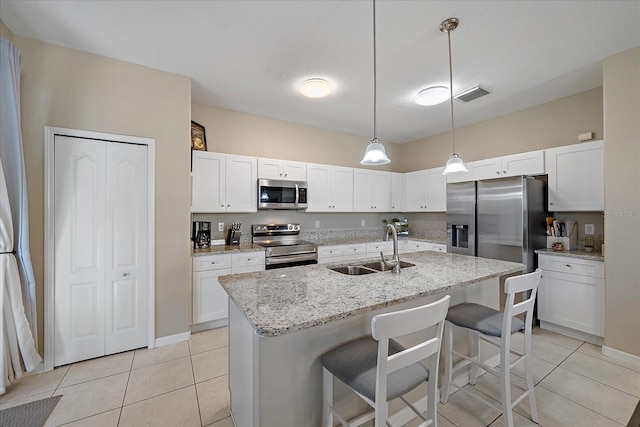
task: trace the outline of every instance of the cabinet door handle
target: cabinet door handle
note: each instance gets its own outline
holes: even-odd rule
[[[227,207],[230,207],[230,204],[228,204]]]
[[[571,268],[571,265],[570,264],[566,264],[566,267]]]
[[[212,265],[216,263],[217,262],[213,261],[211,263]]]
[[[508,172],[504,171],[503,170],[503,174],[506,174]]]
[[[500,171],[496,171],[497,174],[500,175]]]
[[[124,273],[122,273],[122,277],[126,277],[130,275],[130,273],[126,272]]]
[[[553,205],[553,202],[549,202],[549,205]]]

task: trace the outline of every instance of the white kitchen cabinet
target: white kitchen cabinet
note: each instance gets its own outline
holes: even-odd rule
[[[218,281],[218,277],[224,275],[231,274],[232,254],[218,254],[216,255],[197,256],[193,258],[193,323],[199,323],[224,319],[228,317],[228,298],[227,294]]]
[[[428,251],[433,251],[446,253],[446,244],[439,244],[428,242],[408,239],[407,244],[407,252]]]
[[[403,173],[391,172],[391,212],[404,212],[405,208],[405,179]]]
[[[604,140],[560,147],[546,150],[545,157],[546,171],[548,175],[548,210],[552,212],[569,211],[604,211]]]
[[[366,257],[366,244],[362,243],[357,244],[352,244],[337,245],[321,246],[318,247],[318,263],[324,263],[355,260]]]
[[[300,162],[265,158],[258,158],[258,178],[263,179],[276,179],[300,181],[307,181],[307,166],[305,162]]]
[[[442,174],[444,168],[435,168],[431,169],[418,171],[405,174],[405,211],[412,212],[446,212],[446,176]]]
[[[544,163],[545,161],[543,149],[538,151],[529,152],[471,162],[465,164],[468,170],[464,180],[468,181],[499,178],[511,176],[526,175],[536,175],[545,173]],[[453,179],[448,182],[454,182]],[[462,180],[458,178],[458,182]]]
[[[383,171],[376,171],[364,169],[354,169],[354,191],[354,206],[353,210],[356,212],[389,212],[391,209],[391,204],[392,180],[391,173]]]
[[[379,256],[381,251],[385,255],[393,255],[393,240],[388,240],[390,241],[370,242],[366,244],[366,257],[374,257]]]
[[[562,333],[567,331],[553,327],[557,326],[589,334],[596,337],[602,337],[604,333],[604,262],[567,257],[539,254],[539,265],[542,270],[542,277],[538,292],[538,317],[541,322],[541,327],[558,331]],[[581,338],[591,341],[588,335]]]
[[[307,212],[353,212],[353,169],[350,168],[308,163],[307,168],[308,196],[308,205]]]
[[[246,273],[264,271],[265,269],[265,251],[255,251],[253,252],[244,252],[232,254],[231,265],[231,274],[242,273]]]
[[[193,212],[225,212],[225,159],[226,155],[207,151],[197,151],[195,149],[192,153],[192,177],[193,175],[191,210]]]
[[[215,212],[257,212],[257,161],[255,157],[225,154],[202,151],[192,151],[193,164],[192,169],[193,180],[192,189],[192,212],[210,213]]]

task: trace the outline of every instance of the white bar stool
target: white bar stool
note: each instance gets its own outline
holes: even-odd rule
[[[441,393],[441,403],[446,404],[452,387],[460,390],[502,412],[505,426],[513,427],[513,408],[528,395],[531,412],[531,419],[537,423],[538,417],[534,391],[531,352],[531,334],[534,304],[542,272],[539,268],[535,272],[507,278],[504,285],[507,298],[504,313],[482,305],[473,303],[463,303],[450,308],[445,321],[444,357],[445,369]],[[502,408],[497,407],[485,399],[453,383],[452,379],[454,373],[472,364],[469,383],[476,384],[479,367],[500,378]],[[511,369],[520,361],[524,361],[527,390],[514,401],[512,401],[510,383]],[[453,326],[463,328],[473,335],[473,345],[468,356],[452,350]],[[478,350],[479,339],[498,347],[500,358],[499,369],[489,366],[479,360]],[[522,330],[525,332],[524,353],[511,349],[511,335]],[[515,304],[515,294],[531,291],[527,299]],[[453,355],[464,358],[453,366]],[[525,322],[513,317],[525,312]],[[514,354],[519,357],[511,364],[510,354]]]
[[[334,417],[344,426],[357,426],[374,419],[376,427],[386,426],[388,418],[388,401],[399,397],[424,421],[419,427],[437,426],[436,400],[439,357],[445,318],[451,297],[447,295],[438,301],[424,306],[374,316],[371,325],[372,335],[349,342],[325,353],[320,357],[323,368],[323,426],[333,427]],[[341,380],[374,409],[348,422],[333,409],[333,380],[334,376]],[[424,381],[428,381],[427,408],[427,418],[411,403],[402,396],[414,389]],[[436,325],[434,333],[422,342],[406,349],[392,338],[428,329]],[[428,366],[422,361],[428,357]],[[430,378],[430,371],[435,374]]]

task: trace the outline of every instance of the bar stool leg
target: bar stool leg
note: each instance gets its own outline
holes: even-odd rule
[[[444,353],[443,360],[445,367],[441,388],[440,401],[443,405],[447,403],[450,391],[450,386],[452,379],[452,356],[453,330],[453,325],[449,322],[445,320],[444,335]]]
[[[534,391],[533,371],[531,349],[531,330],[529,327],[525,333],[525,358],[524,362],[525,366],[525,374],[527,383],[527,387],[529,391],[529,401],[532,421],[538,423],[538,415],[537,408]]]
[[[510,339],[509,341],[510,336],[502,337],[501,341],[500,356],[500,378],[501,388],[502,408],[504,424],[505,427],[513,427],[513,416],[510,383]]]
[[[479,347],[480,347],[479,343],[480,339],[478,333],[474,331],[469,331],[470,337],[470,348],[469,357],[473,357],[477,363],[473,363],[471,367],[469,383],[472,385],[475,385],[477,381],[479,369],[478,363],[480,362]]]

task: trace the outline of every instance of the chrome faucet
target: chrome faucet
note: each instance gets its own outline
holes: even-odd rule
[[[393,256],[393,260],[389,261],[385,260],[383,253],[384,252],[380,252],[381,257],[383,262],[386,267],[393,267],[393,273],[400,273],[400,263],[398,249],[398,239],[397,232],[393,224],[387,224],[384,231],[384,236],[383,240],[388,242],[389,234],[390,230],[393,238],[393,245],[394,249]]]

